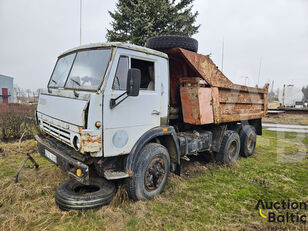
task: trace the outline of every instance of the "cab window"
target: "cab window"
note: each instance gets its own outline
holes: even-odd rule
[[[141,73],[141,78],[140,89],[143,90],[149,90],[154,91],[155,89],[155,79],[154,66],[154,62],[153,62],[131,58],[131,68],[136,68],[140,69]]]
[[[127,56],[120,56],[116,72],[114,79],[113,85],[112,89],[119,90],[126,90],[127,75],[129,66],[129,60]]]

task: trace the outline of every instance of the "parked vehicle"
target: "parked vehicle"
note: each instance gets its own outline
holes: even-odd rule
[[[128,195],[135,200],[149,199],[162,192],[166,184],[170,172],[181,174],[180,162],[191,155],[213,153],[218,162],[224,164],[233,164],[240,154],[245,157],[252,155],[255,149],[257,135],[262,135],[261,119],[267,112],[267,85],[262,89],[233,84],[217,67],[209,57],[196,53],[198,44],[194,39],[178,36],[162,36],[149,39],[145,47],[122,43],[111,43],[93,44],[72,49],[59,56],[48,85],[48,93],[40,95],[36,116],[40,127],[45,136],[36,136],[39,152],[45,157],[65,171],[72,179],[60,186],[56,194],[56,202],[63,209],[79,209],[96,207],[110,202],[116,190],[113,182],[124,178]],[[83,189],[90,193],[86,194],[78,193]],[[93,193],[96,198],[93,203]]]
[[[295,107],[296,109],[300,109],[304,108],[304,101],[296,101],[295,103]]]

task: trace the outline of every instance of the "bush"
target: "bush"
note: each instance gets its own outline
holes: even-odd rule
[[[23,137],[27,139],[28,138],[33,138],[34,134],[38,132],[38,129],[35,122],[35,115],[34,117],[36,106],[31,105],[17,104],[0,104],[0,140],[5,141],[13,140],[21,138],[22,134],[25,133]]]

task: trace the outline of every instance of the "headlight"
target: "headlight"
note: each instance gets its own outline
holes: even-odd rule
[[[78,137],[76,135],[73,140],[73,144],[74,148],[78,151],[80,150],[80,145],[81,147],[80,142],[80,141]]]

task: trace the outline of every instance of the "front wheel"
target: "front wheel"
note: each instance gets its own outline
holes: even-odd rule
[[[170,167],[170,159],[169,154],[166,148],[160,144],[154,143],[149,143],[142,149],[137,161],[135,169],[133,171],[133,176],[127,179],[126,185],[128,194],[133,200],[142,200],[152,198],[156,195],[160,194],[163,190],[166,184],[169,175]]]

